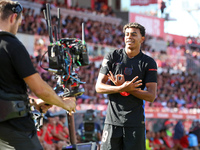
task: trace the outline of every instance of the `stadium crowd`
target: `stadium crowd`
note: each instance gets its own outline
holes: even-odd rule
[[[180,121],[171,122],[167,120],[163,122],[162,126],[163,127],[158,130],[154,131],[155,130],[146,130],[146,149],[149,150],[199,150],[200,136],[199,138],[200,124],[198,121],[192,124],[189,132],[184,129],[184,125],[182,121],[178,120]],[[65,123],[66,121],[66,115],[64,114],[53,114],[50,112],[48,112],[45,117],[43,126],[42,126],[38,132],[39,139],[43,146],[45,150],[60,150],[64,147],[66,147],[70,145],[69,133],[68,128]],[[81,140],[79,136],[77,136],[77,143],[81,143]],[[97,142],[97,144],[101,141],[95,140],[93,140],[93,142]]]
[[[75,6],[72,5],[72,4],[65,1],[62,2],[57,0],[42,0],[44,1],[38,0],[28,0],[30,1],[42,4],[44,8],[47,2],[50,3],[51,7],[52,8],[57,7],[69,9],[77,11],[80,11],[86,13],[91,13],[97,15],[106,16],[110,16],[115,17],[115,14],[110,6],[108,6],[105,2],[96,0],[94,4],[94,8],[93,9],[90,7],[86,8],[82,7],[80,7],[78,2],[77,0]]]
[[[156,132],[151,132],[153,131],[146,130],[146,150],[199,150],[198,138],[196,133],[196,130],[188,132],[185,132],[181,121],[178,121],[175,125],[169,124],[164,128]],[[172,132],[168,129],[172,128]]]
[[[69,133],[68,128],[69,127],[65,126],[66,119],[66,115],[64,114],[57,115],[53,115],[52,113],[48,111],[48,113],[46,113],[45,117],[43,120],[43,125],[37,133],[39,138],[40,142],[44,148],[46,150],[62,150],[62,148],[69,145],[70,144],[69,137]]]
[[[157,96],[154,102],[147,104],[151,107],[174,108],[185,109],[196,108],[200,108],[200,83],[197,74],[192,74],[184,72],[182,73],[169,73],[170,66],[166,62],[162,62],[161,68],[168,70],[158,74],[158,87]],[[107,23],[102,23],[98,21],[88,20],[86,21],[80,18],[67,16],[61,20],[62,26],[62,37],[77,38],[81,38],[81,24],[83,20],[86,24],[86,42],[112,46],[119,48],[124,47],[123,34],[121,25],[118,26]],[[180,126],[182,130],[178,137],[176,131],[177,126],[182,123],[179,122],[175,125],[166,125],[159,131],[155,131],[147,130],[147,150],[188,149],[199,149],[194,138],[191,145],[191,139],[187,138],[191,136],[193,131],[200,128],[199,124],[194,125],[197,128],[193,128],[190,133],[186,133]],[[58,115],[53,115],[50,111],[44,120],[44,125],[38,133],[39,138],[44,148],[50,150],[59,149],[70,144],[68,128],[65,126],[66,116],[62,114]],[[98,104],[107,105],[108,101],[106,94],[97,94],[94,87],[96,82],[100,66],[96,66],[95,62],[91,62],[89,66],[80,67],[76,70],[81,81],[87,82],[81,86],[85,89],[85,93],[77,98],[77,104]],[[39,14],[35,14],[34,9],[28,8],[30,9],[24,9],[24,18],[20,29],[18,30],[22,33],[40,35],[48,35],[46,24],[42,12]],[[43,79],[53,88],[56,86],[57,82],[54,75],[42,69],[40,65],[40,61],[42,56],[42,51],[38,50],[38,54],[31,57],[32,62]],[[144,52],[152,56],[157,55],[152,48],[144,44],[143,47]],[[199,45],[199,39],[188,37],[187,43],[191,44],[194,43]],[[67,6],[63,6],[69,9],[73,9],[77,11],[92,12],[90,9],[83,9],[78,7],[70,8]],[[195,58],[200,59],[199,48],[195,49]],[[46,59],[42,59],[42,67],[48,67],[48,63]],[[96,7],[96,13],[101,14],[105,6],[100,8]],[[106,17],[109,13],[114,17],[113,12],[109,9],[105,9],[109,11],[103,13]],[[52,24],[56,25],[56,18],[54,15],[52,19]],[[161,51],[158,55],[166,55],[165,51]],[[168,46],[177,46],[170,42]],[[147,35],[147,40],[153,37]],[[197,143],[200,142],[200,137],[198,137]],[[60,6],[59,4],[55,4],[55,6]],[[193,53],[189,56],[193,57]],[[53,108],[56,109],[59,111],[59,108]],[[32,95],[31,90],[29,94]],[[171,134],[168,133],[170,129]]]
[[[86,20],[85,25],[85,41],[97,44],[104,44],[112,46],[119,47],[124,46],[123,38],[122,25],[118,26],[107,23],[104,24],[99,21]],[[40,14],[35,14],[33,9],[27,8],[29,9],[24,9],[24,18],[22,22],[21,27],[19,30],[19,32],[30,34],[43,35],[48,35],[48,32],[45,19],[42,10]],[[84,20],[77,17],[74,17],[68,16],[64,19],[61,15],[62,33],[62,37],[74,38],[75,37],[81,39],[82,29],[81,25]],[[56,16],[52,16],[52,25],[53,27],[56,23]]]

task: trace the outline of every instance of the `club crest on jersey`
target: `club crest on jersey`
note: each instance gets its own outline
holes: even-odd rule
[[[124,74],[127,75],[131,75],[132,73],[133,68],[132,70],[132,68],[128,68],[126,67],[124,71]]]

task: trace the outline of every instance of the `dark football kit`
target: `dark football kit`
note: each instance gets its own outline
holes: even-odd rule
[[[145,141],[145,118],[144,105],[145,101],[134,96],[130,94],[124,95],[121,93],[115,93],[113,94],[109,94],[109,100],[105,122],[104,131],[102,137],[102,141],[101,150],[116,149],[114,150],[121,149],[119,146],[121,141],[123,144],[123,150],[136,150],[139,148],[140,150],[145,149],[145,143],[140,143]],[[128,57],[124,49],[120,49],[107,54],[104,58],[101,69],[100,68],[100,73],[107,75],[111,71],[114,76],[118,74],[123,74],[125,78],[125,81],[131,81],[134,77],[138,76],[138,80],[142,80],[141,90],[145,90],[145,84],[151,82],[157,83],[157,65],[153,58],[145,55],[141,50],[139,54],[132,58]],[[116,141],[113,143],[119,143],[119,145],[115,144],[113,146],[112,141]],[[142,149],[141,149],[141,145],[144,145]],[[111,85],[115,85],[112,83],[111,81]],[[134,145],[134,147],[130,146]]]

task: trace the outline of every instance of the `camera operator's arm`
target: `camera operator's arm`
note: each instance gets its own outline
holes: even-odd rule
[[[35,95],[43,100],[48,104],[55,105],[64,109],[68,111],[70,112],[68,113],[75,112],[76,102],[76,101],[75,97],[69,97],[63,98],[63,99],[58,96],[48,84],[44,81],[42,79],[38,73],[36,73],[34,74],[24,78],[24,80],[27,84],[31,90]]]

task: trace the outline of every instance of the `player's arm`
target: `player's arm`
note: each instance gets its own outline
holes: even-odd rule
[[[140,81],[136,81],[138,77],[139,76],[137,76],[130,81],[126,81],[121,85],[118,86],[108,85],[106,83],[108,80],[108,76],[101,73],[99,73],[99,74],[95,88],[96,88],[97,93],[104,93],[108,94],[117,93],[123,92],[129,90],[127,89],[133,90],[137,90],[137,87],[141,86],[141,79]]]
[[[151,102],[153,102],[155,98],[157,93],[156,94],[157,90],[157,83],[151,82],[147,83],[146,84],[147,91],[142,90],[138,89],[135,89],[136,85],[132,84],[129,86],[130,87],[125,89],[126,91],[127,92],[138,98]],[[124,75],[119,75],[113,76],[112,72],[109,72],[108,77],[115,85],[120,85],[124,84],[125,80],[124,79]],[[142,81],[140,80],[139,80],[134,83],[138,83],[137,85],[141,84]],[[120,76],[120,80],[119,81],[118,76]]]
[[[108,85],[107,82],[109,78],[109,76],[107,75],[110,69],[108,68],[111,68],[112,60],[111,54],[109,54],[105,56],[102,62],[102,64],[97,80],[95,88],[97,93],[108,94],[118,93],[120,89],[120,87],[118,86]]]
[[[152,59],[149,59],[148,62],[149,62],[144,71],[145,71],[145,78],[143,79],[143,83],[144,83],[146,88],[145,90],[131,91],[131,90],[126,92],[128,92],[136,97],[146,101],[153,102],[155,100],[157,93],[157,66],[156,62]]]
[[[155,100],[157,93],[157,83],[151,82],[147,83],[146,82],[146,86],[147,90],[140,90],[126,91],[129,93],[138,98],[146,101],[153,102]]]
[[[108,94],[117,93],[119,91],[119,87],[118,86],[114,86],[106,84],[106,83],[108,80],[108,76],[101,73],[99,73],[95,88],[97,93],[103,93]]]

